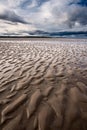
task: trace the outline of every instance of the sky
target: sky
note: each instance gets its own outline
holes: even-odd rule
[[[33,36],[31,35],[40,36],[71,36],[73,37],[78,36],[87,37],[87,0],[0,0],[0,36]]]

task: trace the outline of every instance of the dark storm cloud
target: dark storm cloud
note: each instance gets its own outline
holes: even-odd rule
[[[78,23],[82,25],[87,25],[87,8],[85,7],[80,7],[78,8],[79,7],[75,8],[72,12],[68,14],[68,21],[67,22],[70,27],[76,26],[74,25],[77,23]]]
[[[27,23],[26,20],[25,22],[23,18],[19,16],[14,12],[9,10],[5,10],[4,12],[0,13],[0,19],[8,21],[21,23],[26,24]]]

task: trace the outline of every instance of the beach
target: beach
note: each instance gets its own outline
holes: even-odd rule
[[[87,130],[87,39],[72,39],[64,38],[66,39],[56,38],[46,38],[38,39],[40,38],[32,39],[13,39],[7,38],[9,39],[1,39],[0,42],[0,130]]]

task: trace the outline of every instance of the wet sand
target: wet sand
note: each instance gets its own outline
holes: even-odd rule
[[[20,40],[14,39],[1,39],[0,42],[0,130],[87,130],[87,39],[55,39],[18,39]]]

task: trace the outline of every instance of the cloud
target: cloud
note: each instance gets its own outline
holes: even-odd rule
[[[13,11],[8,10],[4,10],[4,11],[0,13],[0,19],[1,19],[13,22],[17,22],[25,24],[27,23],[23,18],[19,16]]]
[[[68,21],[67,21],[70,27],[74,27],[73,26],[81,24],[82,25],[87,25],[87,8],[85,7],[78,7],[78,6],[74,8],[75,9],[71,11],[68,15]],[[83,12],[84,12],[84,13],[83,14]]]
[[[87,1],[85,0],[75,0],[77,1],[73,1],[68,5],[73,5],[74,4],[86,7],[87,5]]]
[[[28,35],[28,33],[27,32],[29,31],[33,31],[37,29],[32,25],[28,24],[17,23],[13,23],[9,21],[0,20],[0,35],[4,35],[2,34],[9,35],[13,35],[11,34],[20,35]]]
[[[38,32],[38,35],[40,35],[40,31],[46,32],[51,32],[49,33],[56,32],[64,32],[71,31],[76,32],[76,30],[77,30],[81,32],[85,30],[86,32],[87,30],[87,4],[86,0],[0,0],[0,29],[2,25],[6,27],[2,29],[2,33],[4,29],[4,34],[8,33],[9,34],[29,34],[29,32],[35,30],[36,28],[36,33]],[[6,28],[8,30],[7,33],[5,29]],[[5,22],[1,22],[1,21],[3,21]],[[39,31],[37,31],[38,29]]]
[[[19,5],[23,8],[27,9],[31,8],[30,9],[34,8],[32,9],[40,7],[42,4],[48,1],[51,1],[49,0],[23,0],[25,1],[22,0],[21,4]]]

